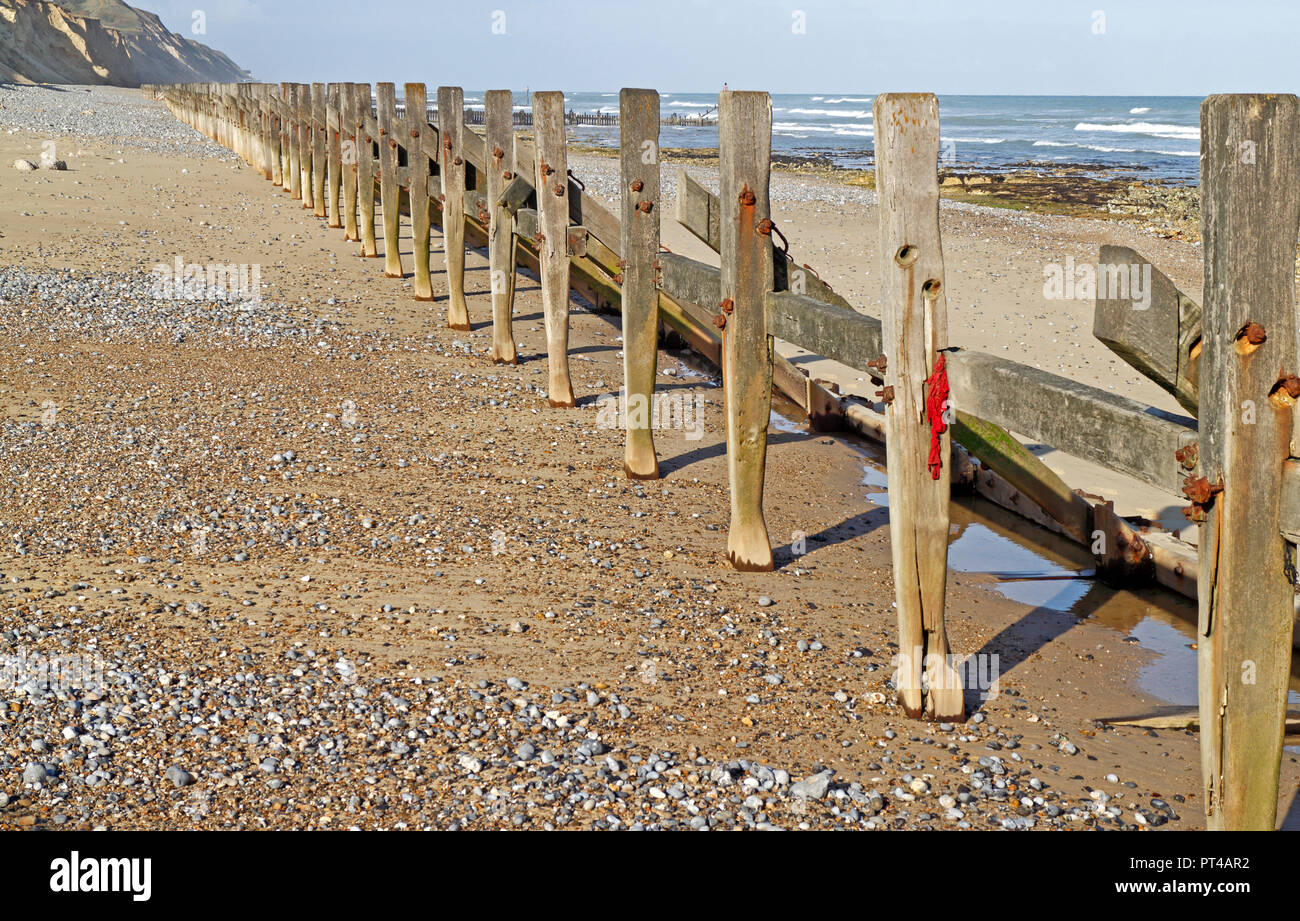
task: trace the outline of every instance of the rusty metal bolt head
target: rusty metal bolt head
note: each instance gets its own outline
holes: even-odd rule
[[[386,128],[380,128],[380,129],[379,133],[381,137],[386,136],[387,132]]]
[[[1194,469],[1198,461],[1199,448],[1197,443],[1191,443],[1175,451],[1175,457],[1184,468],[1189,470]]]
[[[1183,493],[1196,505],[1206,505],[1218,494],[1223,492],[1223,486],[1210,483],[1207,478],[1202,476],[1190,478],[1186,481],[1182,489]]]
[[[1300,377],[1293,375],[1286,375],[1280,382],[1282,387],[1292,399],[1300,398]]]
[[[390,149],[396,149],[398,145],[395,139],[390,138],[389,143]]]
[[[724,314],[730,315],[734,310],[734,301],[730,298],[724,298],[719,305]]]
[[[895,397],[894,387],[890,385],[876,392],[876,396],[883,402],[887,404],[892,403]]]
[[[514,177],[514,173],[508,170],[503,172],[503,178],[506,180],[512,180]]]
[[[564,196],[566,190],[563,184],[557,183],[554,187],[554,194],[558,197]]]
[[[1252,322],[1245,325],[1239,333],[1237,338],[1245,338],[1247,342],[1252,345],[1257,346],[1265,342],[1267,338],[1266,332],[1263,326],[1257,323]]]
[[[653,203],[649,201],[640,201],[637,206],[637,210],[644,214],[650,214],[653,208]]]
[[[747,184],[743,186],[742,190],[739,194],[739,201],[742,206],[751,207],[755,205],[756,201],[756,197],[754,193]]]
[[[463,162],[461,157],[458,156],[453,159],[453,165],[460,166]]]
[[[504,152],[500,146],[494,145],[492,153],[494,158],[499,159],[503,158]]]
[[[727,317],[722,314],[718,314],[713,317],[713,322],[716,327],[721,330],[725,329],[727,321]]]
[[[452,148],[452,143],[450,138],[446,138],[443,145],[446,150],[450,151]]]
[[[644,186],[643,182],[639,179],[633,181],[630,185],[630,189],[634,192],[641,192]]]
[[[882,374],[886,372],[888,360],[886,356],[882,354],[876,359],[867,362],[867,367],[876,369],[878,371]]]
[[[1193,504],[1182,509],[1182,513],[1190,522],[1197,523],[1204,522],[1208,517],[1206,511],[1202,506]]]
[[[419,138],[420,132],[416,129],[411,129],[409,133],[410,133],[410,137],[414,139]]]
[[[765,218],[756,225],[757,232],[762,235],[770,235],[773,228],[773,223],[771,219]]]
[[[623,282],[623,273],[619,272],[612,276],[612,281],[617,285],[621,286]]]

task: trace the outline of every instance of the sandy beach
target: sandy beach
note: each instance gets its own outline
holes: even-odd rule
[[[896,636],[886,507],[871,447],[783,422],[771,431],[765,512],[778,557],[775,573],[735,573],[726,563],[727,486],[719,382],[689,354],[661,352],[658,387],[703,401],[703,438],[676,429],[657,432],[662,481],[625,481],[621,432],[598,426],[596,397],[618,390],[622,375],[618,319],[574,308],[571,349],[577,410],[549,408],[538,282],[521,277],[515,319],[520,365],[491,364],[487,257],[471,251],[466,272],[473,332],[447,330],[441,239],[434,231],[434,304],[427,304],[250,168],[128,90],[0,92],[0,343],[0,657],[81,656],[103,668],[104,688],[82,696],[6,686],[0,696],[0,828],[630,828],[1204,828],[1196,733],[1108,726],[1098,719],[1153,712],[1172,703],[1140,679],[1162,655],[1131,636],[1135,611],[1175,607],[1158,594],[1107,593],[1082,614],[1010,599],[988,572],[950,573],[947,623],[956,652],[999,656],[998,694],[968,693],[968,723],[922,724],[904,719],[888,686]],[[1094,260],[1102,242],[1136,247],[1188,292],[1199,296],[1199,244],[1153,235],[1140,224],[947,203],[941,208],[951,339],[1179,412],[1177,403],[1091,338],[1092,300],[1046,300],[1044,265]],[[876,309],[874,190],[779,171],[773,178],[773,213],[795,256],[868,313]],[[156,297],[153,267],[181,262],[259,267],[256,304]],[[716,264],[716,257],[671,220],[673,167],[665,166],[664,243],[674,250]],[[569,165],[593,193],[613,198],[616,163],[580,154]],[[1296,822],[1300,753],[1284,754],[1279,815]],[[1130,508],[1173,523],[1183,502],[1151,493],[1125,492]],[[1048,455],[1088,492],[1120,494],[1116,479]],[[1021,526],[976,507],[953,522],[1010,536]],[[67,171],[14,171],[53,137]],[[1045,560],[1067,562],[1075,551],[1043,537]],[[843,379],[844,391],[866,393],[870,382]],[[704,184],[717,182],[708,167],[689,167]]]

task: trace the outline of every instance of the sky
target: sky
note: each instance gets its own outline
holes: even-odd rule
[[[1300,87],[1296,58],[1300,35],[1299,0],[891,0],[656,0],[652,3],[627,0],[485,0],[133,0],[133,4],[159,13],[167,27],[225,52],[260,81],[408,81],[482,88],[612,91],[625,86],[651,87],[664,92],[709,92],[722,86],[782,93],[924,91],[948,94],[1130,95],[1206,95],[1219,92],[1296,92]]]

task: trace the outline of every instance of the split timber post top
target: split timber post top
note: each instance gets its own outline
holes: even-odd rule
[[[885,377],[888,429],[887,458],[891,545],[900,637],[899,700],[909,716],[958,721],[964,717],[963,687],[951,667],[944,618],[949,528],[949,439],[944,422],[933,418],[929,388],[946,384],[942,351],[947,345],[944,270],[939,227],[937,168],[940,139],[938,101],[933,94],[880,94],[874,101],[879,222],[879,256],[883,311],[881,344],[887,360]]]

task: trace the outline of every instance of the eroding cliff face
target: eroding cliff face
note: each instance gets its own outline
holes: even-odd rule
[[[47,0],[0,0],[0,82],[31,83],[138,85],[142,83],[205,82],[231,82],[248,79],[248,75],[222,53],[168,31],[155,14],[131,9],[117,0],[69,0],[64,6]],[[97,18],[78,14],[88,10],[103,11],[108,22],[124,23],[123,29],[107,26]]]

